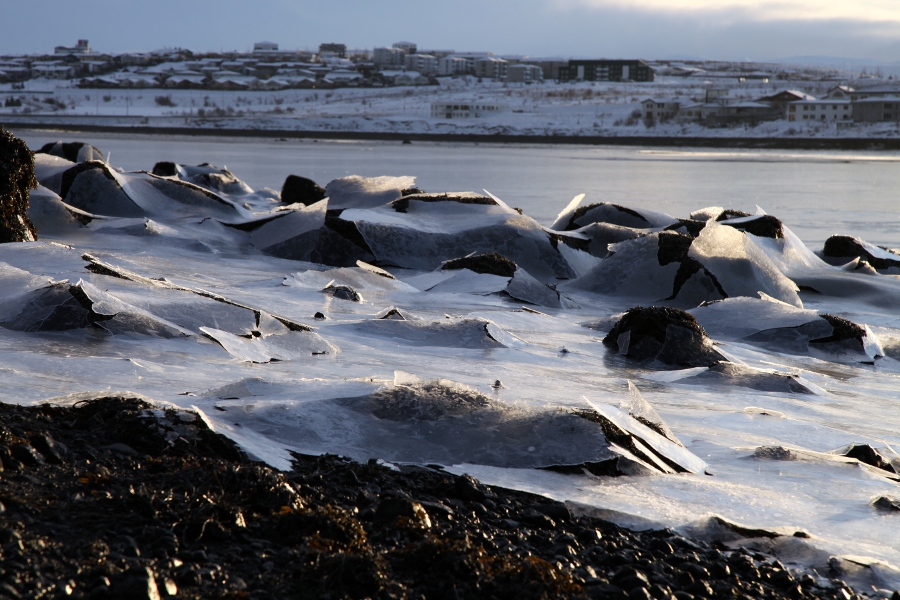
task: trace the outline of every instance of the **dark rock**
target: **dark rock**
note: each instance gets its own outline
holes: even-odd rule
[[[628,594],[629,600],[653,600],[653,597],[650,593],[646,587],[640,586],[636,586],[638,587],[631,588]]]
[[[517,514],[516,519],[521,522],[536,528],[551,530],[556,528],[556,523],[553,519],[542,513],[532,510],[527,510]]]
[[[673,263],[678,263],[679,267],[674,279],[672,293],[666,300],[672,300],[677,297],[685,283],[695,274],[702,271],[719,295],[723,298],[729,297],[715,276],[709,271],[697,260],[689,256],[689,250],[694,238],[690,236],[671,231],[663,231],[658,234],[658,242],[657,259],[660,266],[664,266]]]
[[[835,235],[828,238],[825,243],[822,252],[824,257],[848,260],[857,257],[863,259],[876,269],[887,269],[893,267],[900,267],[900,255],[885,247],[878,247],[890,256],[876,256],[864,247],[861,239],[849,236]]]
[[[97,148],[90,144],[82,142],[64,142],[60,141],[47,143],[36,152],[56,156],[74,162],[80,162],[92,160],[103,160],[103,155]]]
[[[127,571],[116,579],[110,587],[110,591],[111,595],[117,598],[127,598],[130,600],[160,600],[160,595],[153,572],[147,567],[142,568],[134,568]]]
[[[724,222],[728,225],[742,231],[761,237],[766,237],[776,239],[780,239],[784,238],[783,223],[777,218],[770,215],[761,215],[754,219],[735,223]]]
[[[455,480],[452,492],[453,497],[466,501],[481,501],[485,500],[487,496],[483,490],[479,488],[479,484],[472,478],[466,475]]]
[[[548,516],[556,521],[566,521],[571,518],[571,514],[568,508],[565,504],[560,503],[556,504],[535,504],[528,507],[529,508],[543,514]]]
[[[900,500],[885,496],[881,496],[872,502],[872,504],[876,509],[892,512],[900,511]]]
[[[706,225],[706,221],[679,218],[677,223],[675,223],[665,228],[665,231],[671,231],[684,234],[694,238],[698,237]]]
[[[41,453],[47,461],[53,464],[61,464],[66,453],[65,447],[55,442],[49,435],[43,434],[36,434],[31,437],[30,441],[33,447]]]
[[[308,260],[329,266],[348,267],[355,267],[359,260],[370,263],[375,262],[375,256],[354,222],[339,218],[343,210],[338,209],[326,211],[325,226],[319,229],[314,248],[309,255]]]
[[[35,189],[38,185],[34,175],[34,161],[31,153],[24,142],[7,131],[0,124],[0,243],[36,241],[38,232],[28,216],[30,189]]]
[[[680,309],[667,307],[634,307],[625,313],[603,340],[604,345],[618,351],[618,353],[640,362],[656,360],[664,364],[675,366],[709,366],[723,359],[713,348],[705,331],[692,315]]]
[[[601,222],[631,228],[648,228],[653,225],[638,212],[632,209],[611,203],[594,203],[577,208],[570,218],[568,224],[562,229],[566,231],[573,230],[597,222]]]
[[[892,473],[896,472],[891,462],[869,445],[867,444],[854,444],[842,455],[844,456],[857,459],[861,462]]]
[[[696,597],[697,596],[707,598],[712,598],[716,596],[712,588],[708,582],[704,580],[698,580],[686,587],[686,591],[687,591]]]
[[[827,321],[833,328],[833,332],[830,336],[816,339],[810,340],[809,344],[827,344],[831,343],[855,340],[859,341],[860,350],[864,347],[862,338],[866,336],[865,328],[843,318],[828,314],[824,314],[820,317]]]
[[[101,446],[100,449],[118,453],[121,454],[131,456],[138,456],[139,454],[135,449],[123,443],[116,443],[104,446]]]
[[[354,290],[350,286],[340,285],[334,285],[332,284],[323,289],[323,292],[336,298],[356,302],[360,302],[363,298]]]
[[[326,320],[327,318],[324,314],[320,312],[316,312],[314,316],[314,319],[319,320]]]
[[[160,161],[155,164],[151,172],[154,175],[165,177],[173,177],[178,175],[179,167],[176,163],[167,161]]]
[[[375,520],[385,522],[393,525],[397,523],[399,518],[403,519],[407,522],[414,526],[426,529],[430,528],[432,524],[427,512],[421,504],[404,497],[385,498],[380,502],[375,512]]]
[[[497,205],[496,201],[490,198],[482,196],[458,196],[447,193],[436,193],[432,194],[421,193],[405,195],[391,203],[392,208],[397,212],[406,213],[410,206],[410,202],[414,200],[424,202],[454,202],[462,204],[491,205]]]
[[[31,445],[25,444],[15,444],[10,447],[10,451],[13,457],[27,467],[37,467],[45,462],[41,456]]]
[[[734,209],[726,209],[716,217],[715,221],[722,221],[731,219],[735,218],[748,217],[752,216],[751,214],[746,212]]]
[[[513,261],[495,252],[454,259],[445,262],[442,266],[442,270],[451,270],[468,269],[477,273],[484,274],[491,274],[506,277],[513,277],[517,267]]]
[[[2,464],[3,469],[7,471],[21,471],[24,465],[12,455],[10,448],[4,445],[0,445],[0,464]]]
[[[311,179],[291,174],[285,180],[280,194],[282,202],[289,204],[299,203],[306,205],[310,205],[325,198],[325,189]]]

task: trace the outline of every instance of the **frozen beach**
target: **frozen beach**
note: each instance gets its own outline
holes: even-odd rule
[[[822,577],[835,575],[872,594],[900,588],[900,545],[895,534],[897,513],[878,508],[898,498],[900,333],[895,307],[900,299],[900,257],[879,246],[900,247],[896,224],[897,154],[511,147],[486,145],[182,140],[78,136],[102,150],[88,168],[48,154],[38,155],[39,190],[31,195],[39,241],[1,246],[0,380],[11,402],[33,404],[128,390],[160,403],[200,411],[211,426],[274,467],[286,468],[292,451],[441,466],[488,483],[539,493],[627,525],[672,527],[700,538],[712,535],[714,516],[774,534],[741,541]],[[715,362],[632,358],[638,339],[603,341],[626,309],[662,304],[687,310],[706,331]],[[327,200],[286,206],[277,191],[290,172],[323,185]],[[823,257],[823,242],[833,234],[854,236],[869,255]],[[449,262],[495,252],[515,263],[512,268]],[[610,421],[634,444],[625,454],[611,447]],[[21,131],[32,150],[56,139],[51,132]],[[872,447],[882,466],[849,455],[854,445]],[[845,339],[824,315],[836,316],[858,327]],[[591,472],[590,464],[618,460],[616,477]],[[173,163],[172,171],[149,174],[161,160]],[[601,432],[578,414],[591,414],[607,428]],[[449,398],[469,408],[455,412],[443,404]],[[572,116],[568,128],[590,127]],[[369,115],[339,117],[362,123]],[[193,168],[207,161],[223,168]],[[529,125],[540,132],[555,124]]]

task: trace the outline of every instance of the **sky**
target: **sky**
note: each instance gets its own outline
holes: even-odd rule
[[[249,50],[256,41],[273,41],[284,49],[316,49],[322,42],[341,42],[352,48],[370,48],[410,40],[423,49],[446,49],[540,56],[666,59],[691,58],[766,61],[796,57],[822,56],[893,62],[900,61],[900,0],[795,0],[756,2],[749,0],[475,0],[317,0],[79,0],[1,0],[0,17],[5,24],[0,41],[0,54],[52,52],[55,45],[74,45],[77,39],[88,38],[94,50],[105,52],[148,51],[166,47],[181,47],[196,51]]]

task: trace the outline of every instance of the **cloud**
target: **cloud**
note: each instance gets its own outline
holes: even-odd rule
[[[641,11],[652,11],[670,16],[683,15],[692,15],[698,17],[705,15],[724,15],[731,14],[756,21],[842,19],[872,21],[891,21],[898,22],[897,0],[855,0],[851,2],[831,0],[793,0],[781,2],[759,2],[755,0],[728,0],[724,2],[717,0],[639,0],[635,1],[617,0],[550,0],[550,5],[563,10],[575,8],[604,9],[631,9]]]

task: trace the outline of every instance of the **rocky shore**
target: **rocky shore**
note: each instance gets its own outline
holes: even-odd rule
[[[430,467],[387,465],[374,460],[364,465],[335,456],[296,456],[291,472],[280,472],[250,459],[229,440],[211,430],[198,414],[158,408],[138,398],[106,397],[64,406],[24,407],[0,403],[0,544],[0,598],[348,598],[642,598],[689,600],[693,598],[847,598],[860,597],[837,579],[790,571],[773,558],[750,550],[691,540],[668,530],[634,532],[600,519],[573,514],[567,505],[526,493],[489,486]]]

